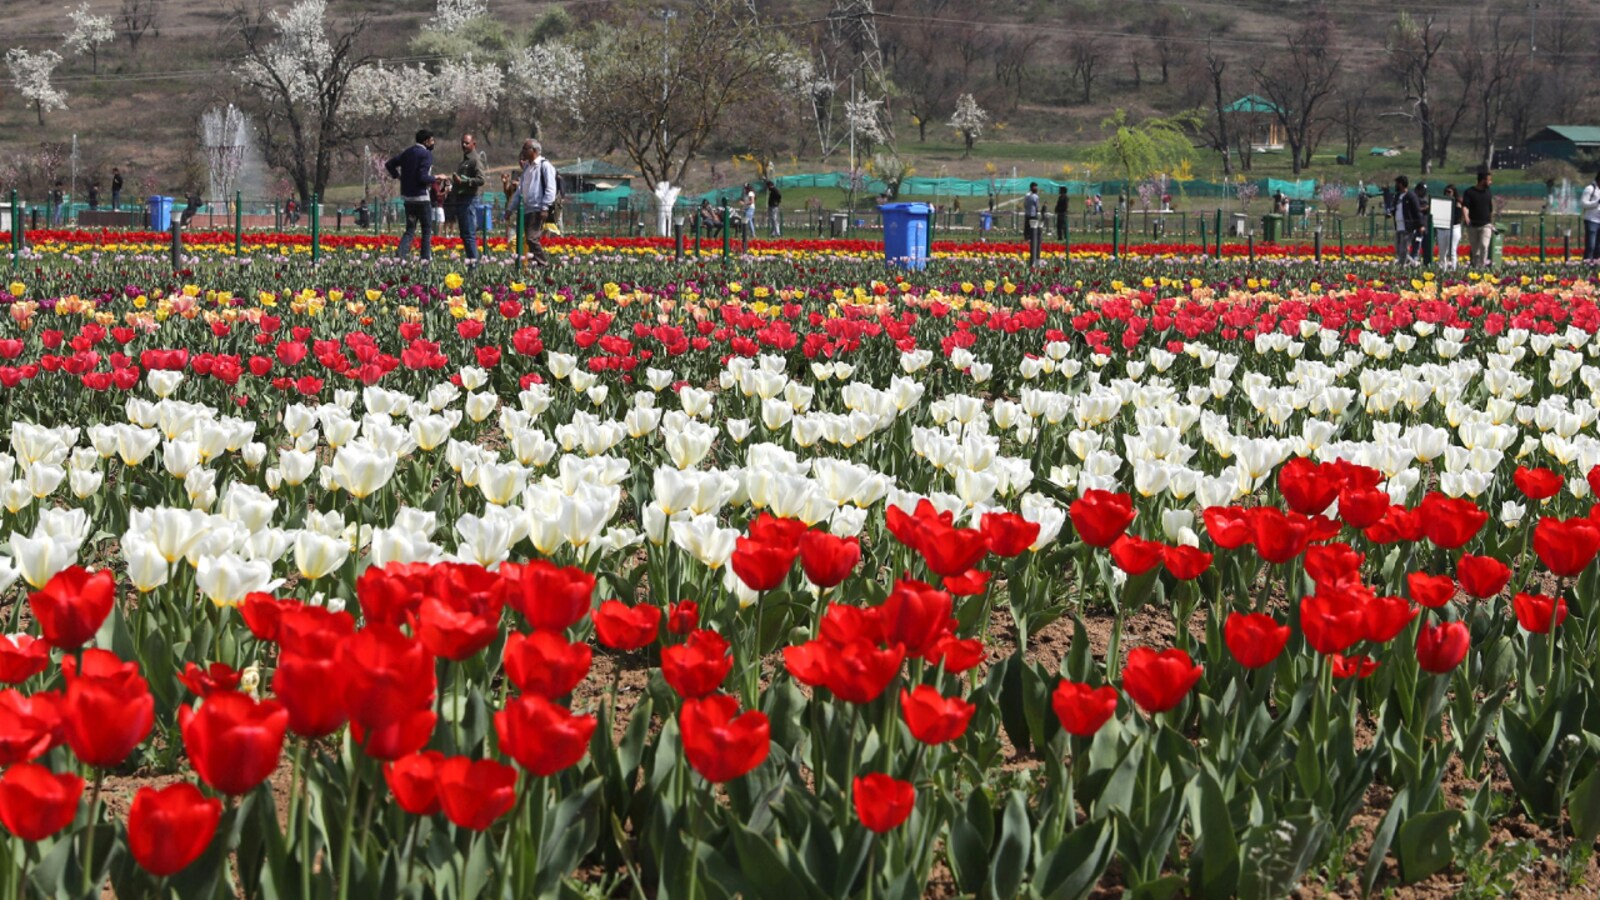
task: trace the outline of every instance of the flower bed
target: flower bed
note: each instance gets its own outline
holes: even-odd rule
[[[1333,267],[1094,263],[1033,271],[1013,260],[949,262],[899,278],[870,263],[785,257],[738,267],[600,258],[525,277],[498,267],[375,268],[353,256],[321,266],[205,262],[184,273],[121,249],[31,258],[7,288],[0,361],[10,446],[0,458],[1,564],[0,820],[12,836],[0,886],[16,895],[222,896],[548,896],[563,891],[700,896],[1081,896],[1116,886],[1147,896],[1279,897],[1301,885],[1343,893],[1424,881],[1541,892],[1594,873],[1590,854],[1600,825],[1596,556],[1600,549],[1595,283],[1566,268],[1450,278]],[[1537,836],[1559,867],[1535,881],[1498,838],[1508,826]]]

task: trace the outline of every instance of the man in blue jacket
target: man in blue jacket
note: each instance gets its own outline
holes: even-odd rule
[[[421,230],[420,258],[425,262],[431,260],[431,241],[433,226],[432,207],[429,190],[433,183],[431,151],[435,140],[428,129],[420,129],[415,136],[415,144],[388,160],[385,167],[390,177],[398,179],[406,215],[406,226],[399,244],[397,256],[401,259],[407,258],[414,235],[419,225]]]

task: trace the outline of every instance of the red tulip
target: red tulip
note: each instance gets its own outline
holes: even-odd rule
[[[127,836],[130,852],[137,863],[153,875],[164,878],[175,874],[195,862],[210,844],[219,823],[223,805],[219,799],[205,797],[192,782],[180,782],[163,788],[141,787],[134,797],[128,815]]]
[[[367,756],[379,760],[391,761],[420,751],[430,740],[437,721],[436,713],[430,707],[402,712],[394,719],[369,727],[357,721],[351,721],[351,735],[357,745],[361,747]]]
[[[279,760],[288,723],[288,714],[277,701],[258,702],[240,692],[215,693],[204,700],[198,711],[190,706],[179,707],[178,719],[185,749],[196,772],[207,785],[223,793],[236,796],[248,793],[270,776]]]
[[[0,822],[13,834],[25,841],[38,842],[59,832],[75,820],[85,781],[73,773],[56,774],[45,767],[29,762],[12,765],[0,778]]]
[[[973,569],[959,576],[941,579],[941,587],[953,597],[969,597],[982,595],[986,590],[993,573],[978,569]]]
[[[1079,737],[1092,737],[1114,715],[1121,696],[1116,688],[1111,686],[1093,687],[1087,684],[1062,680],[1052,693],[1052,706],[1063,727],[1069,734]]]
[[[1436,674],[1447,673],[1456,667],[1465,657],[1470,648],[1470,633],[1464,622],[1452,621],[1434,626],[1423,624],[1418,636],[1416,648],[1419,666],[1425,671]]]
[[[1586,479],[1591,489],[1591,494],[1600,495],[1600,465],[1596,465],[1590,469],[1586,475]]]
[[[1224,640],[1230,652],[1241,665],[1248,669],[1258,669],[1271,664],[1278,658],[1290,637],[1291,629],[1286,625],[1279,625],[1275,619],[1265,614],[1231,612],[1224,623]]]
[[[437,785],[437,768],[446,758],[438,751],[429,750],[398,758],[386,763],[383,768],[384,778],[398,805],[409,814],[421,816],[433,815],[440,810]]]
[[[895,644],[885,649],[864,641],[855,641],[829,650],[828,677],[826,684],[829,690],[842,700],[857,704],[870,703],[878,698],[898,674],[905,654],[901,645]]]
[[[426,596],[420,605],[415,632],[430,653],[440,658],[458,662],[471,658],[488,646],[499,634],[503,599],[497,591],[478,594],[452,593]]]
[[[1254,531],[1250,511],[1237,507],[1210,507],[1202,511],[1202,517],[1208,534],[1213,542],[1222,549],[1233,550],[1250,543],[1254,540]]]
[[[1363,638],[1374,643],[1385,643],[1399,634],[1418,614],[1418,609],[1403,598],[1392,596],[1375,596],[1368,599],[1362,608],[1363,624]]]
[[[1567,616],[1567,606],[1563,597],[1552,598],[1541,595],[1518,592],[1513,598],[1512,609],[1520,627],[1531,633],[1548,634],[1563,622]]]
[[[43,671],[50,663],[50,643],[20,633],[13,635],[0,635],[0,683],[11,684],[20,684]]]
[[[1213,554],[1185,545],[1163,547],[1163,564],[1168,572],[1181,581],[1193,580],[1209,569],[1213,561]]]
[[[924,532],[931,526],[952,526],[953,514],[949,512],[941,512],[925,498],[919,500],[914,511],[909,514],[897,506],[890,504],[885,511],[885,523],[887,528],[900,543],[914,550],[920,550]]]
[[[982,641],[976,638],[960,639],[951,634],[947,634],[936,643],[922,658],[934,667],[942,665],[945,671],[954,674],[961,674],[977,666],[984,659],[985,651]]]
[[[1444,606],[1453,598],[1456,590],[1455,582],[1447,575],[1431,575],[1418,572],[1406,574],[1408,590],[1412,600],[1423,606],[1436,609]]]
[[[421,563],[390,563],[383,567],[368,567],[357,580],[356,592],[365,625],[384,624],[403,626],[417,611],[425,594],[431,566]],[[247,623],[250,618],[247,610]]]
[[[1546,517],[1535,525],[1532,543],[1535,551],[1548,570],[1560,577],[1572,577],[1582,573],[1600,552],[1600,524],[1586,518],[1576,517],[1565,520]]]
[[[884,603],[878,608],[883,626],[882,642],[903,644],[907,656],[919,657],[925,654],[950,630],[952,602],[949,594],[922,582],[903,578],[896,581]]]
[[[1117,538],[1110,547],[1109,552],[1115,565],[1130,576],[1142,575],[1160,565],[1164,557],[1164,547],[1160,542],[1146,540],[1132,535],[1125,534]]]
[[[1300,605],[1300,625],[1307,642],[1316,652],[1326,655],[1342,653],[1366,636],[1366,622],[1362,605],[1358,598],[1345,591],[1337,591],[1304,597]]]
[[[740,777],[762,763],[768,756],[770,745],[770,724],[765,714],[755,710],[738,715],[738,700],[725,694],[714,694],[702,698],[686,699],[679,714],[679,725],[685,756],[693,768],[709,781],[719,783]]]
[[[1562,489],[1564,482],[1559,474],[1544,468],[1529,468],[1519,465],[1513,473],[1513,480],[1516,487],[1529,499],[1537,502],[1556,496]]]
[[[406,636],[391,625],[369,624],[342,645],[340,656],[350,676],[345,689],[345,705],[353,720],[364,727],[376,729],[390,724],[408,712],[432,707],[435,682],[434,660],[420,640]]]
[[[842,538],[820,531],[808,530],[801,535],[798,542],[800,561],[804,575],[811,583],[821,588],[831,588],[843,582],[851,573],[860,561],[861,553],[859,538],[855,537]]]
[[[1468,594],[1480,599],[1488,599],[1497,595],[1509,583],[1512,572],[1504,563],[1491,557],[1463,555],[1457,565],[1457,576],[1462,586]]]
[[[1360,582],[1359,571],[1366,555],[1355,551],[1347,544],[1339,543],[1310,546],[1306,549],[1304,563],[1305,572],[1320,589],[1336,589],[1348,583]]]
[[[736,546],[729,563],[735,575],[752,591],[770,591],[782,584],[791,570],[799,550],[795,544],[782,545],[767,544],[742,536],[736,539]]]
[[[900,700],[903,715],[909,729],[916,739],[927,744],[941,744],[957,738],[964,734],[976,707],[959,697],[944,698],[933,686],[919,685],[914,689],[901,691]]]
[[[205,670],[192,662],[188,662],[183,672],[178,677],[180,682],[192,693],[200,697],[208,696],[213,693],[236,691],[242,679],[242,673],[224,663],[216,662],[210,664]]]
[[[1424,535],[1435,545],[1444,549],[1457,549],[1473,538],[1488,520],[1488,515],[1469,500],[1458,498],[1451,498],[1434,491],[1426,496],[1417,510],[1421,517]]]
[[[748,535],[758,542],[779,546],[795,547],[803,534],[809,530],[806,524],[799,520],[774,516],[767,512],[762,512],[748,525]]]
[[[1124,533],[1135,517],[1131,497],[1127,494],[1091,489],[1069,505],[1069,514],[1074,529],[1082,541],[1090,545],[1104,548],[1109,546]]]
[[[75,564],[55,574],[42,589],[29,595],[30,608],[39,625],[45,641],[57,648],[74,650],[89,642],[109,615],[115,600],[115,578],[109,569],[92,573]]]
[[[1364,529],[1379,523],[1388,511],[1392,502],[1388,492],[1375,488],[1347,488],[1339,494],[1339,514],[1346,524],[1355,529]]]
[[[1332,665],[1332,673],[1335,678],[1343,679],[1356,678],[1366,678],[1377,670],[1379,663],[1367,656],[1363,655],[1347,657],[1338,654],[1334,654],[1329,657]]]
[[[558,631],[539,631],[527,636],[514,632],[509,635],[503,651],[503,660],[507,674],[519,691],[552,700],[569,695],[590,671],[592,653],[587,644],[568,642]]]
[[[289,730],[302,737],[317,738],[328,736],[343,726],[348,720],[345,696],[350,673],[336,655],[315,656],[310,654],[284,651],[280,656],[271,683],[273,693],[287,712]]]
[[[36,759],[58,744],[62,726],[59,694],[41,692],[28,697],[14,689],[0,690],[0,767]]]
[[[1250,522],[1252,533],[1252,540],[1261,558],[1272,565],[1286,563],[1300,555],[1306,548],[1311,538],[1310,526],[1305,519],[1287,515],[1274,507],[1258,507],[1250,510]]]
[[[614,650],[625,651],[637,650],[652,644],[657,637],[661,615],[661,608],[645,602],[631,607],[617,600],[608,600],[601,604],[593,614],[596,637],[602,645]]]
[[[510,766],[493,760],[473,760],[462,756],[440,761],[436,771],[436,782],[439,801],[445,816],[457,826],[476,831],[486,830],[499,818],[511,810],[516,800],[517,771]]]
[[[667,622],[668,632],[677,635],[686,635],[693,631],[698,625],[699,608],[697,603],[692,600],[685,600],[671,605],[668,611]]]
[[[1152,649],[1140,647],[1130,651],[1123,672],[1123,689],[1133,701],[1148,713],[1157,713],[1172,709],[1178,705],[1203,675],[1203,667],[1195,665],[1189,655],[1181,649],[1173,648],[1158,652]]]
[[[1007,512],[989,512],[980,517],[980,528],[990,552],[1000,557],[1009,558],[1019,556],[1030,549],[1040,533],[1040,524],[1030,521],[1018,514]]]
[[[912,783],[895,779],[883,773],[871,773],[864,776],[856,776],[852,786],[852,799],[858,817],[864,826],[875,833],[885,833],[901,825],[910,816],[915,804],[915,789]]]
[[[124,663],[113,654],[102,650],[84,650],[81,673],[72,658],[62,661],[66,684],[62,713],[66,742],[84,764],[103,768],[116,768],[149,734],[154,724],[154,701],[136,663]]]
[[[717,631],[697,630],[690,634],[685,643],[662,650],[661,670],[663,678],[683,698],[705,697],[717,691],[734,664],[729,651],[730,645]]]
[[[1376,544],[1387,545],[1402,542],[1414,542],[1424,538],[1424,521],[1420,510],[1410,510],[1400,506],[1391,506],[1382,518],[1376,523],[1364,529],[1364,535]]]
[[[970,528],[957,528],[937,523],[925,527],[917,549],[927,565],[935,574],[945,577],[959,576],[979,563],[989,551],[983,531]]]
[[[1297,457],[1284,464],[1278,474],[1278,487],[1287,505],[1292,509],[1304,515],[1311,516],[1323,513],[1337,498],[1343,481],[1327,468],[1307,458]]]
[[[577,764],[587,752],[590,740],[598,722],[594,716],[578,715],[537,695],[526,695],[508,701],[505,708],[495,714],[494,721],[501,751],[530,773],[539,777],[548,776]]]
[[[564,630],[579,622],[591,609],[595,579],[592,574],[573,567],[558,567],[546,561],[536,559],[522,565],[508,563],[500,566],[507,583],[507,601],[536,629]]]

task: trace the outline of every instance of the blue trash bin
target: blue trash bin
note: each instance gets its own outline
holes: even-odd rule
[[[492,207],[487,203],[479,201],[473,204],[471,215],[473,216],[476,229],[479,234],[491,234],[493,220]]]
[[[174,197],[160,196],[150,196],[148,200],[148,227],[154,231],[166,231],[171,229],[171,218],[174,201]]]
[[[885,254],[887,261],[902,268],[920,270],[926,266],[928,255],[928,238],[932,209],[929,204],[916,202],[885,204],[879,207],[883,225]]]
[[[985,233],[992,231],[994,214],[986,211],[979,214],[980,222],[980,230]]]

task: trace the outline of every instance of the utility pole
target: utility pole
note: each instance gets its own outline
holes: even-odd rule
[[[849,152],[850,171],[849,176],[849,207],[846,214],[853,217],[853,211],[857,176],[856,155],[855,124],[847,114],[847,126],[850,141]],[[860,103],[856,91],[855,77],[853,72],[850,77],[850,84],[851,106]]]
[[[1536,22],[1537,12],[1540,8],[1540,3],[1535,2],[1527,4],[1527,8],[1529,15],[1529,34],[1530,54],[1537,52],[1536,39]]]

